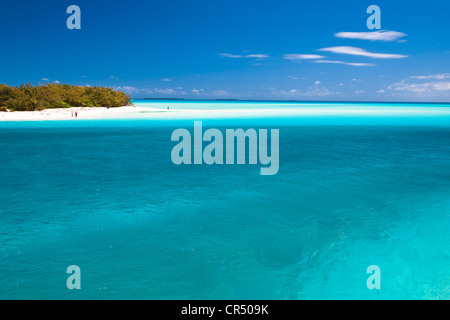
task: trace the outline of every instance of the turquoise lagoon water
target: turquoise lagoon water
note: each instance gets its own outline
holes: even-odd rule
[[[0,299],[354,299],[449,299],[450,295],[450,122],[449,116],[383,117],[322,117],[318,114],[308,117],[233,119],[210,119],[203,122],[204,128],[280,128],[280,170],[276,176],[259,176],[260,165],[228,166],[174,166],[171,161],[171,132],[181,126],[192,130],[193,122],[143,119],[22,122],[0,122]],[[66,286],[68,265],[78,265],[81,269],[81,290],[69,291]],[[381,269],[381,290],[368,290],[366,268],[377,264]],[[450,109],[448,105],[424,107]],[[359,107],[382,108],[387,106],[372,105]]]

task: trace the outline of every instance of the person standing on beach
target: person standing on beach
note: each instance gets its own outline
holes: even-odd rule
[[[75,118],[77,118],[78,114],[79,113],[75,112]]]

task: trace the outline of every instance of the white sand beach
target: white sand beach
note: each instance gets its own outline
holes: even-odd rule
[[[52,109],[46,109],[42,111],[28,111],[6,112],[0,112],[0,121],[33,121],[56,120],[67,120],[90,119],[99,119],[113,117],[122,114],[137,112],[139,108],[132,106],[124,106],[126,107],[114,108],[74,108]],[[76,111],[77,117],[74,116]]]
[[[140,106],[125,106],[117,108],[78,108],[48,109],[40,111],[0,112],[0,121],[32,121],[65,120],[73,121],[86,120],[113,119],[156,119],[154,120],[199,119],[230,118],[260,118],[293,117],[303,117],[320,116],[324,117],[335,116],[354,116],[365,117],[378,116],[397,117],[404,116],[408,117],[439,116],[450,116],[450,108],[432,107],[393,107],[342,106],[336,107],[310,107],[306,106],[295,108],[280,107],[263,109],[189,109],[177,109],[174,105],[168,110],[164,108],[148,106],[144,107]],[[76,111],[77,117],[74,116]]]

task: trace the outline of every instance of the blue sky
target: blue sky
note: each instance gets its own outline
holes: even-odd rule
[[[0,52],[0,83],[15,85],[22,83],[56,82],[83,85],[102,85],[122,89],[136,98],[170,98],[235,99],[397,101],[450,101],[450,2],[446,0],[432,1],[371,1],[357,0],[335,1],[260,1],[162,0],[138,1],[73,0],[19,1],[0,2],[0,22],[2,48]],[[381,8],[381,30],[374,34],[366,27],[367,7],[374,4]],[[78,5],[81,9],[81,30],[68,30],[66,8],[71,5]]]

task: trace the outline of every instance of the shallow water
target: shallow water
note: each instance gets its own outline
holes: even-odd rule
[[[204,121],[204,127],[233,128],[280,128],[280,172],[274,176],[260,176],[260,165],[230,166],[175,166],[169,157],[174,143],[169,140],[173,130],[182,127],[192,130],[193,121],[165,121],[135,120],[24,122],[0,123],[0,179],[2,187],[0,194],[0,298],[85,299],[323,299],[450,299],[450,279],[450,128],[444,118],[415,118],[413,124],[402,118],[377,118],[277,119],[219,119]],[[82,290],[72,292],[66,288],[66,268],[70,265],[79,265],[82,273]],[[366,268],[378,264],[382,273],[382,290],[368,290]]]

